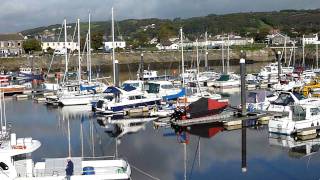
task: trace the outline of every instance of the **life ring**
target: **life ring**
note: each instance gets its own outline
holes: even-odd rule
[[[11,147],[13,147],[13,149],[26,149],[26,146],[22,145],[15,145]]]

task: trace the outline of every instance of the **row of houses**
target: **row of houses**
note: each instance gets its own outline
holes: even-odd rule
[[[194,47],[197,46],[202,47],[206,46],[211,47],[215,47],[239,45],[246,45],[254,43],[254,39],[234,35],[228,36],[216,35],[218,36],[210,37],[206,40],[201,38],[198,42],[191,41],[186,38],[184,41],[183,46],[186,48]],[[23,53],[23,42],[28,38],[19,33],[17,34],[0,34],[0,56],[19,55]],[[313,34],[305,35],[301,38],[292,38],[284,34],[278,32],[278,33],[271,34],[266,37],[266,43],[272,45],[278,45],[298,43],[305,44],[320,44],[320,41],[317,34]],[[51,36],[46,38],[40,38],[43,52],[49,49],[57,50],[61,50],[66,48],[72,51],[79,50],[80,45],[76,42],[72,42],[71,37],[67,37],[67,43],[59,41]],[[158,43],[158,38],[153,38],[149,43],[155,45],[157,49],[162,50],[178,50],[181,45],[179,38],[170,38],[167,42]],[[126,42],[120,39],[118,39],[113,43],[109,41],[104,42],[104,48],[107,52],[115,48],[119,48],[123,49],[126,48]]]
[[[219,35],[212,38],[206,39],[208,40],[202,39],[198,40],[198,42],[187,40],[189,39],[184,40],[183,45],[183,47],[188,48],[197,47],[195,46],[204,47],[206,46],[210,48],[216,47],[227,46],[231,46],[246,45],[255,43],[253,38],[244,38],[240,36],[223,36]],[[159,50],[176,50],[180,48],[181,44],[181,42],[177,39],[169,39],[168,41],[161,43],[157,43],[155,47]],[[155,41],[154,39],[153,42]]]
[[[298,44],[296,43],[308,45],[309,44],[320,44],[320,40],[318,38],[318,34],[313,34],[305,35],[301,38],[292,38],[285,34],[281,33],[276,33],[268,35],[267,35],[266,39],[266,43],[270,45],[276,45],[293,44]]]

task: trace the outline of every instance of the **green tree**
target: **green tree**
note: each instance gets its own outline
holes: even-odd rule
[[[169,40],[169,38],[174,37],[176,36],[178,31],[175,29],[174,25],[173,25],[169,23],[165,23],[161,25],[160,28],[158,36],[159,40],[161,43],[165,42]]]
[[[91,48],[95,50],[97,50],[103,46],[103,34],[100,32],[94,32],[93,34],[92,32],[91,39]]]
[[[41,42],[35,39],[30,39],[26,40],[23,44],[23,48],[26,53],[30,53],[34,51],[41,51]]]

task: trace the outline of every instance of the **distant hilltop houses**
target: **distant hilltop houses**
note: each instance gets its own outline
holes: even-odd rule
[[[234,35],[217,35],[213,37],[210,36],[206,41],[204,38],[198,40],[198,42],[194,41],[191,41],[187,38],[183,40],[183,47],[188,48],[196,47],[197,46],[202,47],[207,46],[208,48],[212,48],[224,46],[238,46],[242,45],[242,46],[255,43],[253,38],[244,38],[240,36]],[[176,50],[180,48],[181,44],[179,38],[169,38],[169,40],[161,43],[156,43],[156,48],[159,50]],[[153,44],[158,40],[154,38],[148,43]]]

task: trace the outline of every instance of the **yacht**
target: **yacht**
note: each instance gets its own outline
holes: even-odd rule
[[[162,98],[154,97],[147,97],[140,91],[134,90],[130,91],[126,91],[116,87],[108,87],[105,92],[105,93],[110,95],[103,96],[105,97],[100,99],[99,99],[97,103],[96,102],[96,107],[94,108],[97,113],[104,114],[109,114],[120,113],[124,111],[126,109],[138,107],[142,107],[147,106],[147,107],[160,105],[161,99]]]
[[[247,99],[249,100],[247,104],[248,108],[249,109],[254,110],[258,110],[276,112],[282,112],[289,111],[291,105],[315,105],[320,106],[320,100],[316,98],[307,98],[300,94],[291,92],[278,92],[277,95],[273,94],[269,95],[264,95],[266,97],[262,97],[263,93],[257,94],[256,98],[254,101]],[[253,97],[255,96],[250,96]]]
[[[303,129],[308,128],[315,126],[319,126],[320,124],[320,109],[318,105],[310,104],[306,105],[298,105],[290,106],[289,112],[289,116],[276,117],[273,119],[269,120],[269,125],[268,123],[269,131],[269,132],[273,133],[289,135],[292,135]]]
[[[240,85],[240,83],[239,76],[234,74],[222,74],[218,79],[209,84],[208,82],[208,86],[212,86],[218,88],[225,89],[239,87]]]

